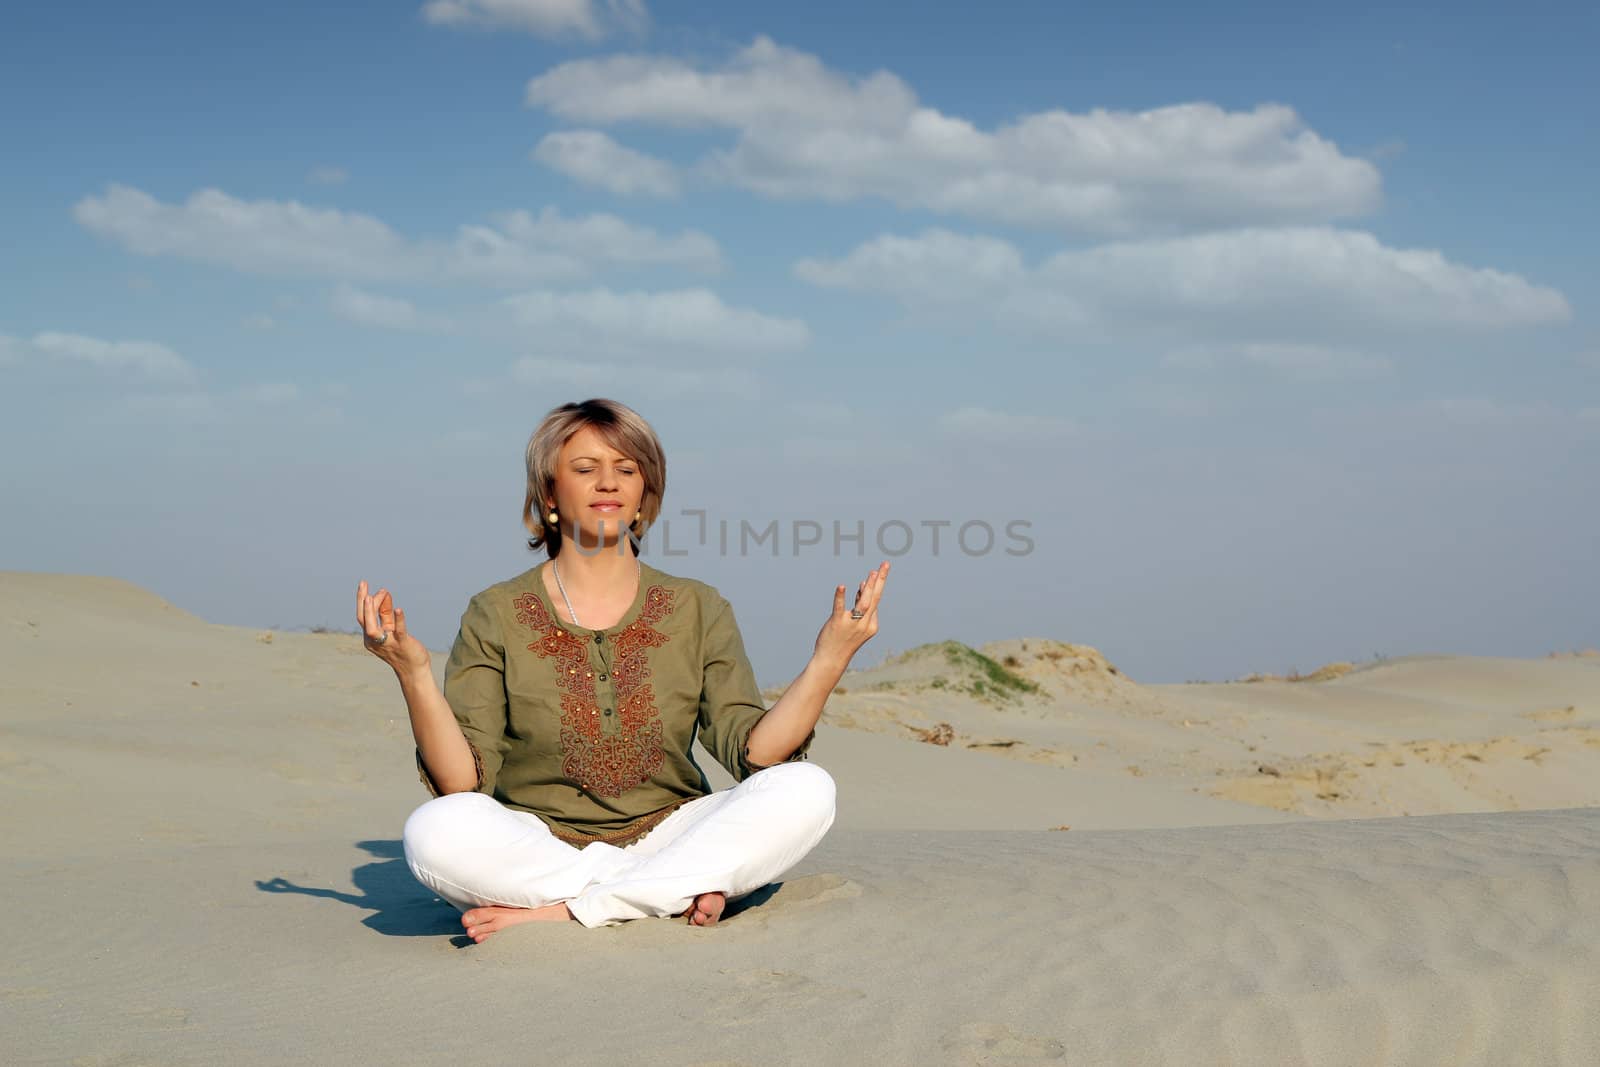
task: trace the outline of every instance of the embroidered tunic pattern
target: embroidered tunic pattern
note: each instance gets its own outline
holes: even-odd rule
[[[593,633],[564,626],[542,587],[544,563],[471,597],[445,668],[444,695],[474,756],[477,790],[511,809],[536,814],[559,839],[580,848],[597,841],[622,847],[635,841],[685,803],[709,792],[708,780],[690,750],[695,740],[738,782],[762,769],[748,760],[748,737],[767,710],[730,606],[712,586],[657,570],[640,560],[640,612],[634,622],[605,631],[604,643],[593,642]],[[417,749],[418,776],[432,795],[440,793]],[[809,738],[791,758],[804,760]]]
[[[531,592],[514,599],[517,620],[534,631],[537,639],[526,647],[554,666],[561,710],[562,773],[590,793],[614,798],[647,781],[663,767],[662,723],[649,680],[648,650],[665,645],[669,638],[654,627],[673,610],[673,592],[656,584],[648,589],[640,616],[615,637],[616,661],[613,670],[617,703],[618,729],[609,733],[604,731],[587,642],[563,627]]]

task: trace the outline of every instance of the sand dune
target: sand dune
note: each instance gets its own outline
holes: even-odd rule
[[[951,642],[909,651],[883,666],[848,674],[827,707],[824,722],[908,740],[929,736],[949,745],[1014,760],[1136,776],[1144,781],[1300,815],[1340,818],[1600,805],[1600,657],[1570,656],[1525,660],[1425,655],[1322,672],[1319,680],[1141,686],[1088,646],[1028,638],[969,649]]]
[[[783,886],[711,931],[653,920],[605,930],[520,927],[477,947],[455,936],[456,916],[413,881],[399,856],[399,825],[424,797],[411,772],[411,742],[391,678],[351,637],[213,627],[124,582],[0,572],[0,824],[6,839],[0,1004],[8,1062],[106,1064],[535,1062],[696,1064],[925,1063],[1585,1064],[1600,1061],[1600,809],[1590,810],[1600,746],[1600,664],[1594,656],[1520,660],[1419,657],[1360,667],[1328,681],[1149,687],[1128,679],[1086,646],[998,641],[975,652],[1037,688],[1015,686],[963,651],[938,648],[847,678],[813,750],[841,786],[838,826]],[[912,739],[941,721],[953,724],[946,747]],[[1367,819],[1401,810],[1479,813]]]

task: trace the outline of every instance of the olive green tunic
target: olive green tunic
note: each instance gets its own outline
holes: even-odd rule
[[[712,587],[697,580],[672,576],[641,562],[639,587],[629,611],[612,627],[602,630],[575,628],[558,617],[543,584],[541,565],[473,596],[465,612],[445,670],[444,694],[472,750],[479,774],[477,789],[511,808],[535,813],[562,839],[578,845],[598,840],[622,846],[642,836],[683,803],[712,792],[690,749],[696,740],[739,781],[760,769],[747,758],[748,735],[766,710],[730,604]],[[425,786],[438,794],[418,751],[417,765]],[[789,759],[805,759],[810,736]]]

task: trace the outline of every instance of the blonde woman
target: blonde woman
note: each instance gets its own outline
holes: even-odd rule
[[[716,924],[727,902],[777,879],[817,845],[834,820],[835,788],[829,774],[804,760],[826,698],[859,648],[875,634],[888,562],[862,580],[851,610],[839,585],[806,667],[769,710],[763,702],[730,604],[709,584],[664,573],[638,559],[635,544],[661,512],[666,460],[654,431],[635,411],[613,400],[593,399],[552,409],[532,435],[527,449],[524,515],[531,549],[544,548],[548,560],[471,598],[439,689],[427,650],[411,633],[387,590],[358,586],[358,615],[367,648],[394,669],[409,710],[421,779],[435,797],[410,815],[403,834],[407,864],[420,882],[463,912],[462,924],[476,943],[518,922],[575,920],[590,928],[648,916],[682,916],[699,927]],[[738,782],[714,793],[690,750],[696,739]]]

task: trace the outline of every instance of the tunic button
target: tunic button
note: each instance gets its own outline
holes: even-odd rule
[[[608,675],[604,673],[599,675],[599,681],[605,681],[608,679]]]
[[[595,643],[599,644],[603,642],[604,639],[603,634],[596,633],[595,638]]]
[[[605,713],[608,717],[613,714],[613,709],[609,707],[605,709]]]

